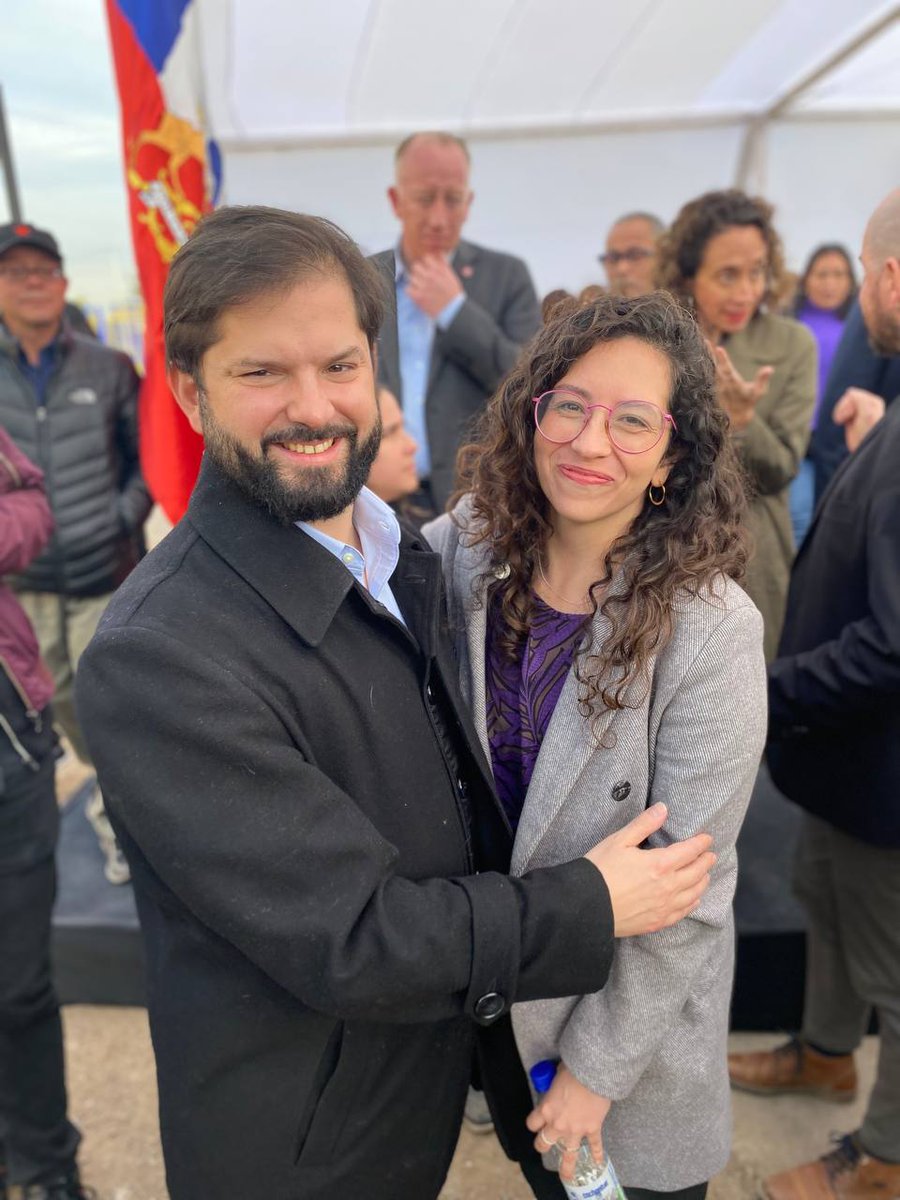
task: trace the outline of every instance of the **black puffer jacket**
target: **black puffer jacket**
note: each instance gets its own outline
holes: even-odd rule
[[[128,356],[64,328],[55,346],[56,362],[47,390],[45,407],[40,406],[33,386],[20,369],[17,344],[0,325],[0,423],[24,453],[41,468],[57,529],[44,552],[13,583],[18,589],[82,596],[101,595],[117,587],[136,563],[142,548],[142,527],[152,505],[138,465],[137,422],[138,377]]]

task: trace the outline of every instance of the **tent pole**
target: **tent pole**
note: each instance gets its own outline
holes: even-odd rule
[[[749,123],[743,137],[735,178],[735,187],[745,191],[752,186],[755,191],[765,192],[765,181],[763,177],[763,169],[765,162],[766,138],[768,123],[765,118],[757,118]]]
[[[15,169],[12,154],[12,149],[7,129],[2,89],[0,86],[0,164],[2,164],[10,221],[16,224],[22,220],[20,203]]]
[[[884,15],[821,62],[770,104],[761,116],[770,119],[778,117],[804,93],[875,39],[900,18],[900,4],[893,4]]]

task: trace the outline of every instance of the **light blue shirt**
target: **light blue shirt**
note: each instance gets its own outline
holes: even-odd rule
[[[450,301],[434,320],[407,295],[408,274],[399,243],[395,250],[395,276],[399,361],[402,390],[402,407],[405,427],[418,444],[416,466],[420,478],[427,479],[430,475],[430,460],[425,413],[425,403],[435,328],[447,329],[465,302],[464,293]]]
[[[297,527],[341,561],[359,583],[401,623],[407,625],[388,582],[399,561],[400,527],[392,508],[364,486],[355,500],[353,511],[353,523],[362,546],[363,553],[305,522],[296,522]]]

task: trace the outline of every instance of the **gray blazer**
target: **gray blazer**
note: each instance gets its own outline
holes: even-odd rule
[[[442,509],[453,489],[457,450],[471,435],[473,423],[504,375],[513,367],[521,347],[540,326],[540,307],[528,269],[521,259],[461,240],[451,262],[466,292],[466,300],[447,330],[435,330],[425,405],[431,464],[431,487],[437,508]],[[389,284],[390,305],[379,337],[379,380],[403,402],[397,327],[394,250],[386,250],[371,257]]]
[[[725,1053],[734,951],[732,902],[736,879],[735,841],[748,803],[766,732],[766,683],[761,615],[740,587],[724,578],[719,586],[678,604],[673,638],[653,662],[648,693],[638,706],[606,714],[602,748],[577,706],[578,684],[572,671],[566,681],[539,754],[515,839],[512,873],[567,861],[618,829],[654,801],[664,800],[669,810],[665,826],[651,841],[661,845],[703,830],[712,834],[718,859],[708,891],[692,916],[664,932],[617,941],[610,981],[602,991],[588,996],[515,1004],[512,1017],[519,1050],[526,1067],[543,1058],[560,1058],[588,1088],[614,1101],[604,1127],[604,1142],[625,1186],[665,1191],[682,1189],[712,1177],[727,1164],[732,1120]],[[464,693],[489,758],[485,718],[485,582],[479,578],[490,558],[486,545],[472,547],[446,514],[423,532],[442,557]],[[602,644],[608,623],[598,613],[591,634],[594,651]],[[465,499],[455,511],[464,523],[468,509]]]

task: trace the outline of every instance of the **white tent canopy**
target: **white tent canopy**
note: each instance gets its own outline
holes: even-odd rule
[[[384,194],[392,174],[392,149],[414,129],[439,128],[462,134],[471,142],[475,199],[466,235],[526,257],[542,292],[556,286],[578,287],[601,276],[596,259],[609,224],[622,212],[644,208],[669,221],[685,200],[709,188],[739,184],[774,201],[790,264],[797,268],[816,242],[841,240],[856,253],[867,214],[900,177],[900,4],[877,0],[746,0],[741,6],[714,0],[635,0],[629,5],[602,0],[347,0],[202,0],[196,14],[210,125],[224,152],[227,201],[269,203],[330,216],[370,251],[393,243],[398,233]]]

